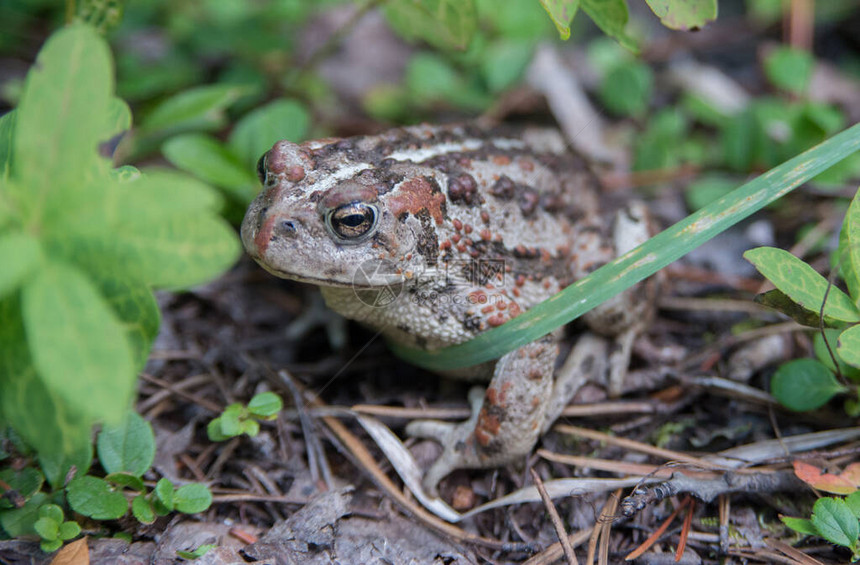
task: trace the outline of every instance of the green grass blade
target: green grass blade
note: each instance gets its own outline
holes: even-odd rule
[[[656,272],[798,186],[860,149],[860,124],[857,124],[747,183],[667,229],[630,252],[609,263],[523,314],[501,326],[486,332],[465,343],[432,351],[423,351],[389,343],[394,352],[412,363],[433,370],[446,370],[469,366],[495,359],[552,331]]]

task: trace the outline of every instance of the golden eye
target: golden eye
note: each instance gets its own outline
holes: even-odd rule
[[[326,224],[332,234],[342,241],[349,243],[357,243],[366,239],[373,233],[377,223],[378,213],[376,207],[362,202],[356,202],[344,205],[330,211],[326,216]]]

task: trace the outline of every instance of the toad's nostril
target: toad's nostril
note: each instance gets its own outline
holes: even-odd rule
[[[296,225],[293,221],[289,220],[280,220],[277,225],[277,230],[280,235],[288,236],[292,236],[296,234],[297,230]]]

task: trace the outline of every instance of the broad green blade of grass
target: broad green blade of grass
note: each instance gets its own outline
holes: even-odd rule
[[[488,331],[465,343],[433,351],[422,351],[389,343],[395,353],[412,363],[433,370],[447,370],[469,366],[495,359],[552,331],[656,272],[773,201],[860,149],[860,124],[857,124],[756,178],[662,232],[630,252],[609,263],[523,314],[501,326]]]

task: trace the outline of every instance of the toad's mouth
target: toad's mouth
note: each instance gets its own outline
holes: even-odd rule
[[[311,284],[316,286],[338,288],[351,288],[357,290],[378,290],[392,285],[404,283],[402,279],[397,280],[380,282],[380,284],[368,284],[365,277],[354,277],[348,281],[306,275],[282,270],[265,263],[257,259],[258,264],[270,273],[280,278]]]

